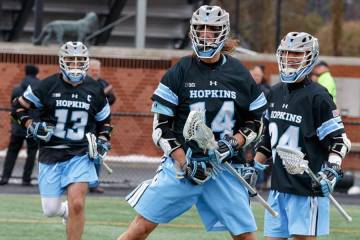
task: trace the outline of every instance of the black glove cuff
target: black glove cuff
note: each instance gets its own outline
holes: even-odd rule
[[[331,172],[332,171],[330,170],[335,171],[331,173],[335,176],[337,175],[337,181],[339,181],[343,178],[344,174],[340,166],[334,163],[326,162],[325,161],[325,166],[329,168],[329,170],[327,171]],[[327,175],[329,174],[325,174]],[[330,176],[326,176],[328,177]]]

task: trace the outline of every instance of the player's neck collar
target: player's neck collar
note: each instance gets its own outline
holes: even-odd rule
[[[197,58],[197,61],[200,65],[205,66],[211,69],[215,69],[220,66],[226,63],[226,56],[224,54],[220,54],[220,57],[218,61],[214,63],[209,64],[202,61],[201,60],[200,58]]]
[[[298,89],[303,88],[311,84],[312,82],[312,80],[307,77],[305,77],[305,79],[299,82],[295,83],[286,84],[289,91],[292,91]]]

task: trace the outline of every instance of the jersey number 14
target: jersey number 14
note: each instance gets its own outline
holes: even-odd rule
[[[225,134],[232,134],[233,132],[233,128],[235,123],[234,118],[234,102],[232,101],[225,101],[222,106],[218,113],[216,115],[211,123],[211,130],[212,128],[213,132],[217,132],[220,133],[220,137],[222,138]],[[197,102],[199,103],[192,104],[190,105],[190,109],[191,111],[196,110],[204,110],[205,108],[205,102]]]

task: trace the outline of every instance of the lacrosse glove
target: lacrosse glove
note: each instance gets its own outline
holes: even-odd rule
[[[204,183],[210,179],[212,175],[212,166],[209,162],[205,161],[197,161],[193,159],[191,159],[187,157],[186,159],[186,163],[182,168],[184,173],[184,177],[190,181],[192,183],[196,185],[200,185]]]
[[[218,143],[218,147],[215,151],[215,155],[218,162],[221,163],[228,162],[230,159],[238,154],[239,143],[238,142],[235,138],[226,134],[223,139],[219,140]]]
[[[313,183],[313,187],[315,191],[320,189],[322,193],[325,197],[328,197],[334,190],[335,184],[343,178],[343,173],[339,165],[333,163],[327,162],[325,162],[321,169],[316,175],[319,180],[320,178],[320,183],[314,182]]]
[[[36,140],[41,140],[47,142],[51,141],[50,140],[50,139],[54,133],[54,126],[50,125],[49,123],[43,122],[32,122],[28,127],[26,133],[27,133],[26,137],[29,138],[33,138]]]
[[[94,161],[95,164],[101,164],[107,153],[111,148],[111,146],[110,142],[103,138],[96,138],[96,136],[94,134],[90,133],[86,134],[86,135],[88,142],[88,154],[90,159]]]
[[[109,141],[105,139],[101,138],[98,138],[97,141],[97,149],[99,156],[101,159],[105,158],[105,157],[107,153],[107,152],[111,150],[111,145]]]
[[[254,160],[247,162],[245,166],[245,167],[242,168],[241,173],[242,176],[249,184],[251,186],[255,189],[258,178],[259,173],[263,172],[268,166],[260,163]],[[250,197],[252,197],[256,195],[257,194],[254,195],[249,193]]]

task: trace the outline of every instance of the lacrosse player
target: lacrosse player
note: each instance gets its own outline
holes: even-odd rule
[[[27,131],[28,136],[38,140],[40,145],[39,160],[39,187],[44,215],[51,217],[57,216],[67,219],[67,231],[68,239],[81,239],[84,226],[84,212],[85,198],[89,184],[96,184],[98,180],[93,161],[100,161],[101,156],[109,149],[109,144],[111,128],[110,123],[110,108],[101,85],[92,79],[85,76],[89,65],[89,53],[87,47],[82,42],[66,42],[59,50],[60,73],[52,75],[41,81],[38,86],[33,88],[29,86],[22,96],[13,101],[14,109],[12,115]],[[33,120],[28,113],[29,108],[39,108],[41,113],[39,122]],[[92,142],[88,143],[85,133],[93,133],[98,137]],[[61,194],[67,190],[67,201],[61,203]]]
[[[267,101],[263,93],[259,90],[247,69],[237,60],[227,54],[235,47],[236,41],[228,38],[230,30],[229,15],[226,11],[217,6],[210,6],[204,5],[194,12],[190,22],[190,35],[192,42],[194,54],[183,58],[165,74],[152,97],[153,103],[152,109],[154,113],[153,130],[153,142],[164,151],[163,160],[154,178],[143,183],[127,196],[127,201],[136,210],[138,214],[125,233],[118,238],[122,240],[145,239],[159,224],[168,222],[181,215],[195,204],[207,231],[227,231],[231,234],[233,239],[255,239],[256,223],[249,205],[249,196],[246,189],[235,176],[224,170],[215,173],[215,166],[228,161],[233,163],[234,167],[239,167],[244,161],[238,153],[240,149],[255,140],[261,127],[261,114],[266,108]],[[190,110],[205,110],[206,124],[212,129],[218,145],[214,155],[209,154],[203,150],[194,142],[184,140],[183,131]],[[215,157],[215,164],[210,160]]]
[[[280,75],[281,82],[273,87],[268,96],[269,106],[265,118],[265,130],[257,149],[255,160],[263,163],[268,158],[272,157],[274,163],[272,172],[271,187],[268,202],[281,216],[274,218],[265,211],[264,234],[268,239],[286,239],[292,237],[296,239],[314,239],[318,236],[329,234],[329,201],[327,197],[333,190],[336,183],[342,177],[341,164],[342,160],[350,149],[350,142],[346,135],[340,115],[328,91],[323,87],[309,79],[308,75],[312,70],[318,58],[319,50],[318,40],[309,34],[302,32],[289,32],[281,41],[276,54]],[[286,146],[300,151],[305,154],[305,159],[309,161],[309,168],[319,177],[323,177],[319,184],[312,180],[306,173],[293,175],[289,174],[285,168],[276,150],[276,146]]]

